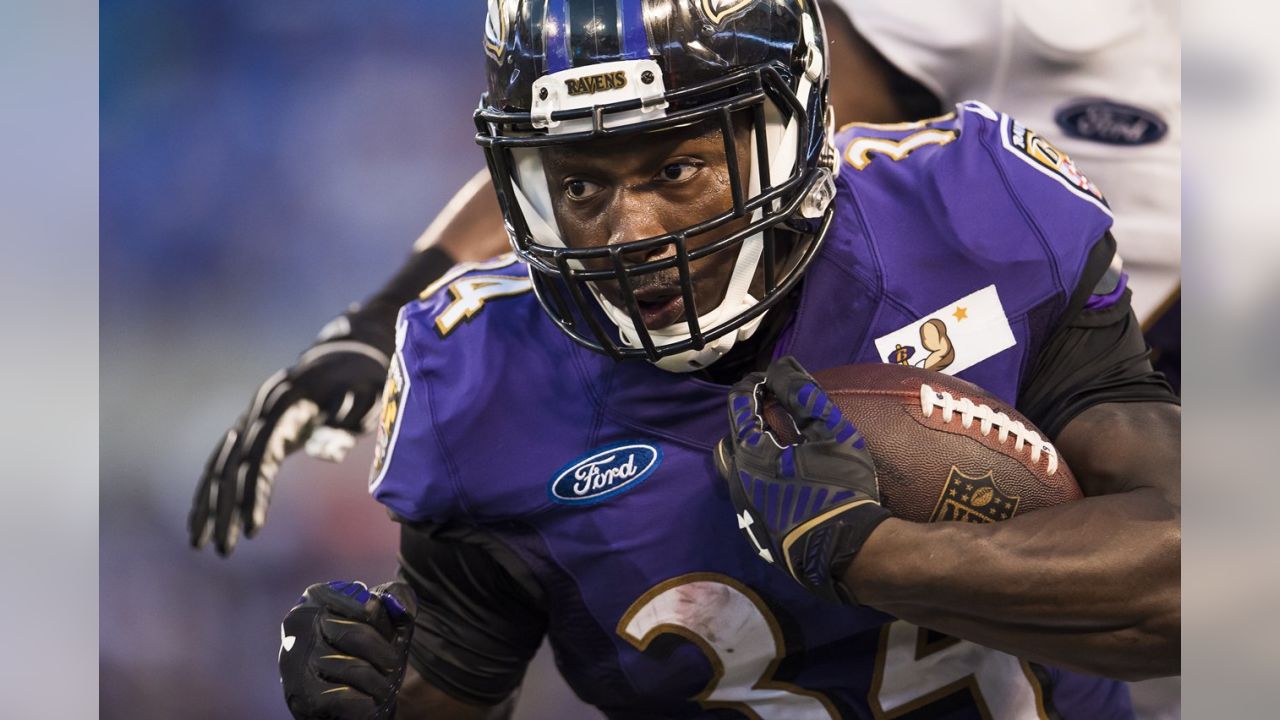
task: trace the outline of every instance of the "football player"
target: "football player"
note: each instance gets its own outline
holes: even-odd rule
[[[625,0],[491,3],[485,38],[489,86],[477,115],[478,133],[516,254],[451,271],[400,311],[370,489],[401,523],[401,581],[371,591],[356,582],[312,586],[283,622],[280,668],[288,705],[298,718],[481,717],[504,713],[529,659],[546,636],[577,695],[617,717],[698,717],[733,712],[750,717],[1131,717],[1124,679],[1177,673],[1179,665],[1179,412],[1175,396],[1149,364],[1111,234],[1112,214],[1099,190],[1052,145],[1010,116],[971,102],[929,121],[833,130],[827,94],[828,55],[815,7],[805,0]],[[816,399],[807,369],[883,360],[881,345],[941,315],[955,353],[945,368],[1015,405],[1055,441],[1089,498],[998,523],[919,525],[896,520],[880,507],[873,466],[855,430]],[[759,382],[782,398],[813,449],[759,461],[757,429],[742,411]],[[719,477],[747,472],[767,486],[840,487],[793,511],[781,528],[756,528],[741,518],[755,506]]]
[[[199,548],[211,543],[219,555],[230,555],[242,534],[252,538],[262,528],[280,464],[286,455],[303,448],[309,456],[340,463],[359,435],[374,427],[374,406],[387,374],[387,359],[392,350],[396,311],[457,263],[487,260],[511,250],[487,169],[465,184],[416,241],[411,256],[384,287],[325,326],[294,365],[272,374],[254,393],[247,410],[217,443],[202,472],[188,521],[192,546]],[[838,117],[883,123],[913,120],[940,115],[943,107],[933,93],[886,61],[837,10],[830,47],[831,57],[849,81],[832,86],[832,103]]]
[[[830,64],[841,69],[830,85],[829,100],[839,120],[890,123],[938,116],[944,105],[970,98],[999,97],[998,105],[1031,127],[1046,128],[1060,120],[1075,129],[1058,140],[1076,159],[1084,158],[1122,218],[1130,282],[1140,303],[1135,308],[1165,373],[1176,382],[1180,339],[1176,317],[1163,309],[1176,306],[1180,249],[1178,223],[1180,134],[1175,9],[1165,4],[1113,4],[1090,12],[1072,5],[1073,22],[1068,28],[1051,3],[1021,3],[1008,23],[996,8],[919,7],[881,0],[840,0],[826,9]],[[370,412],[385,377],[395,311],[457,262],[491,259],[509,249],[487,170],[465,185],[418,240],[409,261],[383,289],[327,327],[294,366],[273,374],[255,393],[246,412],[218,443],[202,474],[189,520],[193,546],[211,543],[220,554],[230,554],[244,529],[252,537],[262,525],[280,461],[296,448],[328,461],[341,461],[357,435],[373,427]],[[1018,52],[991,56],[992,47],[1008,47]],[[1137,105],[1109,101],[1098,97],[1126,99]],[[1105,14],[1107,22],[1085,21]]]

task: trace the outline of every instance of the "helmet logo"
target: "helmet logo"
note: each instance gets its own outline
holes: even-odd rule
[[[486,53],[496,60],[501,60],[511,25],[511,21],[515,8],[514,4],[505,0],[489,0],[485,28],[484,42]]]
[[[704,16],[713,24],[720,25],[732,16],[750,6],[755,4],[756,0],[699,0],[698,6]]]

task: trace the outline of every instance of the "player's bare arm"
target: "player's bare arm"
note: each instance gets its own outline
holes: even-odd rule
[[[404,682],[397,696],[395,720],[505,720],[511,717],[515,704],[515,695],[498,705],[486,706],[467,703],[457,699],[428,682],[410,666],[406,673]]]
[[[945,523],[921,524],[889,519],[871,535],[843,578],[861,602],[920,625],[1036,660],[1126,680],[1175,674],[1180,671],[1180,408],[1167,403],[1116,403],[1094,406],[1073,420],[1057,438],[1059,450],[1090,497],[993,524]]]
[[[487,171],[481,171],[459,189],[414,243],[414,250],[421,253],[436,247],[456,263],[484,261],[508,251],[509,247],[502,224],[502,215]],[[423,276],[422,287],[429,285],[436,278]]]

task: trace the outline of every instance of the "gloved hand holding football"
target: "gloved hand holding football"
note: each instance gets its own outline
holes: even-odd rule
[[[789,357],[774,362],[765,373],[752,373],[732,387],[729,400],[730,435],[723,439],[716,450],[717,469],[727,482],[739,526],[762,558],[778,565],[803,586],[832,602],[851,602],[837,581],[872,530],[889,515],[881,506],[875,467],[862,435],[796,361]],[[799,437],[784,443],[764,424],[761,407],[767,396],[781,405],[793,421]]]
[[[783,358],[770,365],[767,375],[754,373],[735,385],[729,397],[731,434],[722,441],[716,453],[717,465],[728,484],[740,527],[763,558],[776,563],[819,596],[851,602],[844,587],[836,583],[873,529],[890,514],[914,522],[960,521],[997,522],[1034,510],[1083,497],[1070,469],[1030,420],[977,386],[945,374],[892,364],[861,364],[830,368],[811,376],[792,358]]]

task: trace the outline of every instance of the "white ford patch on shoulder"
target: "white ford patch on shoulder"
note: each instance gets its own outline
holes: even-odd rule
[[[594,504],[637,486],[656,470],[662,459],[662,452],[658,446],[645,442],[625,441],[593,450],[585,456],[572,461],[553,476],[548,487],[548,494],[553,502],[560,504],[577,505]]]
[[[954,375],[1015,345],[1016,341],[994,284],[984,288],[946,305],[900,329],[876,339],[875,344],[882,362],[912,366]]]

